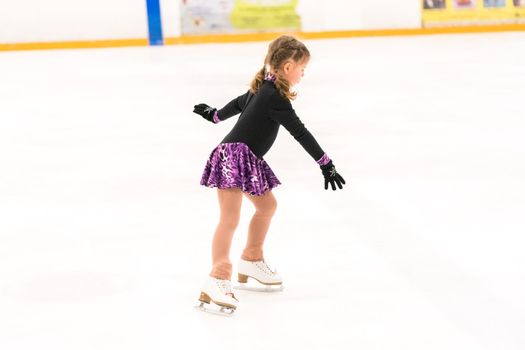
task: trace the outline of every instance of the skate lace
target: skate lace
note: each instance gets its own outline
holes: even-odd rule
[[[266,273],[270,275],[274,275],[277,273],[277,269],[273,269],[271,268],[266,260],[263,260],[259,262],[258,261],[257,266]]]
[[[221,291],[222,292],[226,295],[230,295],[235,299],[236,299],[231,289],[231,282],[228,280],[216,280],[218,281],[218,285]]]

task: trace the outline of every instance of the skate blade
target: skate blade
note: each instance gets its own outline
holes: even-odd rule
[[[258,292],[269,293],[280,292],[284,290],[284,286],[282,284],[280,285],[264,285],[262,284],[257,286],[244,284],[238,284],[240,285],[235,285],[233,288],[238,290],[242,290]]]
[[[199,305],[196,305],[194,308],[200,311],[216,315],[230,317],[234,314],[235,310],[235,309],[228,307],[218,305],[211,303],[210,304],[199,301]]]

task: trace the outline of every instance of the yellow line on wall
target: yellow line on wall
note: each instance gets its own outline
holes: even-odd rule
[[[424,35],[445,34],[481,33],[492,32],[525,31],[525,24],[502,24],[500,25],[460,26],[452,27],[418,28],[396,29],[364,30],[332,31],[314,32],[297,32],[289,33],[303,39],[325,39],[340,38],[363,37],[386,36]],[[144,46],[148,45],[148,39],[121,39],[119,40],[76,41],[0,44],[0,51],[31,50],[56,49],[101,48],[111,47]],[[195,44],[214,43],[231,43],[261,41],[269,41],[273,39],[277,36],[284,33],[278,32],[273,33],[266,33],[203,35],[188,35],[180,37],[171,37],[165,38],[165,45]]]
[[[50,42],[17,43],[10,43],[6,44],[0,43],[0,51],[34,50],[63,49],[95,48],[121,47],[138,46],[147,46],[149,43],[147,39],[118,39],[114,40],[105,40],[83,41],[72,41]]]
[[[520,31],[525,31],[525,24],[503,24],[499,25],[458,26],[425,28],[411,28],[391,29],[369,30],[341,31],[312,33],[304,33],[302,36],[307,39],[328,38],[358,37],[377,36],[395,36],[418,35],[452,34],[476,33],[495,32]]]

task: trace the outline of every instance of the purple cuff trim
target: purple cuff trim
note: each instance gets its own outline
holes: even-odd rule
[[[264,80],[271,81],[271,82],[275,82],[276,78],[276,76],[269,72],[267,72]]]
[[[329,163],[331,160],[325,152],[322,157],[318,160],[316,162],[321,166],[323,166]]]
[[[213,116],[213,121],[214,123],[218,123],[222,120],[219,119],[217,111],[216,110]]]

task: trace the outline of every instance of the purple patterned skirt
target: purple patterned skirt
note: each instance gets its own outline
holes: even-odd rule
[[[209,187],[216,187],[222,189],[235,188],[239,188],[244,192],[259,196],[281,184],[265,160],[258,158],[249,148],[245,143],[223,143],[218,145],[212,152],[206,164],[201,180],[200,184]]]

